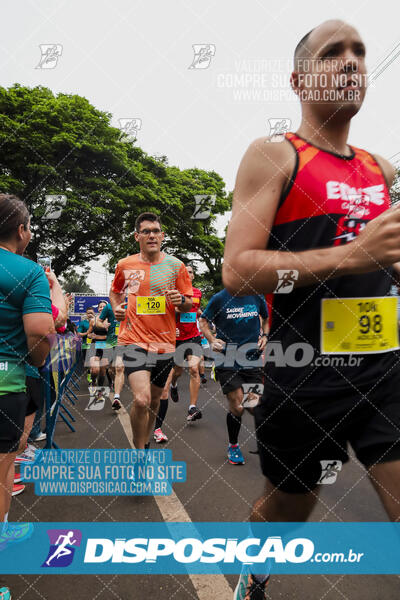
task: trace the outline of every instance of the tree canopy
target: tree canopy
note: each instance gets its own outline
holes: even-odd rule
[[[191,258],[205,264],[210,278],[218,290],[221,284],[221,264],[223,253],[223,243],[215,228],[215,218],[230,209],[231,201],[223,180],[217,173],[194,168],[183,170],[169,165],[166,157],[153,157],[147,154],[121,130],[111,125],[111,114],[97,110],[85,97],[60,93],[55,96],[51,90],[41,86],[30,88],[16,84],[8,89],[0,87],[0,143],[2,150],[2,160],[0,166],[0,192],[15,193],[27,203],[32,216],[31,225],[33,237],[27,253],[34,258],[39,254],[49,254],[57,276],[70,268],[82,266],[101,255],[107,255],[111,270],[119,258],[136,251],[133,234],[135,219],[140,212],[151,211],[160,215],[166,232],[165,250],[185,259]],[[198,221],[192,218],[195,207],[195,195],[216,196],[208,219]],[[66,195],[67,201],[59,218],[47,218],[45,196],[53,194]]]

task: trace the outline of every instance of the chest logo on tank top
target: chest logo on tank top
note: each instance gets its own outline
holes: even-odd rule
[[[346,212],[349,217],[354,217],[358,218],[367,217],[371,214],[371,205],[378,206],[382,206],[385,201],[384,188],[383,184],[361,188],[352,187],[346,183],[335,181],[328,181],[326,184],[327,198],[329,208],[329,212],[337,212],[341,213]]]

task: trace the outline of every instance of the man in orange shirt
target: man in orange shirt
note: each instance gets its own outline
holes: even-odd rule
[[[118,339],[118,348],[122,349],[125,368],[134,399],[131,415],[131,423],[134,443],[136,448],[141,449],[145,448],[149,440],[157,413],[162,392],[173,364],[176,337],[175,308],[180,312],[187,312],[191,310],[193,292],[191,282],[185,265],[178,259],[161,251],[161,244],[164,238],[160,218],[155,214],[147,212],[138,216],[135,225],[135,240],[139,243],[140,253],[123,258],[118,262],[110,293],[110,300],[116,319],[123,322]]]

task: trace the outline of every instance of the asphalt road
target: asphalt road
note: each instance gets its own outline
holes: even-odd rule
[[[189,425],[186,421],[188,402],[188,378],[185,374],[179,383],[180,401],[176,404],[169,402],[169,409],[163,429],[170,440],[166,446],[172,449],[174,460],[184,460],[187,464],[187,482],[173,485],[180,505],[192,521],[247,521],[252,504],[264,486],[257,455],[249,453],[257,447],[251,415],[244,416],[240,440],[246,464],[242,466],[232,466],[227,462],[226,405],[218,385],[209,379],[201,391],[199,406],[203,412],[203,418]],[[13,600],[57,600],[61,598],[83,600],[141,600],[145,599],[164,600],[230,599],[237,580],[237,576],[227,576],[222,585],[213,587],[210,577],[203,581],[208,583],[201,592],[203,575],[193,579],[184,575],[120,576],[83,576],[61,575],[31,576],[22,575],[6,577],[13,594]],[[169,517],[164,512],[171,509],[151,497],[35,497],[32,484],[28,484],[25,493],[13,499],[10,520],[37,521],[161,521]],[[273,599],[312,600],[398,600],[400,596],[400,578],[396,576],[276,576],[271,578],[267,597]],[[386,517],[373,490],[360,466],[353,460],[340,471],[336,484],[322,486],[320,500],[311,517],[312,521],[384,521]],[[84,411],[88,401],[87,383],[82,379],[79,403],[73,410],[76,420],[76,433],[70,432],[63,423],[57,423],[56,440],[61,448],[124,448],[130,446],[120,419],[107,404],[102,411],[94,412]],[[121,398],[128,411],[132,399],[126,387]],[[21,550],[21,564],[25,560]]]

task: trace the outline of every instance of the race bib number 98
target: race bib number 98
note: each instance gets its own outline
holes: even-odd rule
[[[321,354],[377,353],[391,351],[399,348],[399,339],[397,317],[397,297],[390,297],[360,298],[330,299],[322,299],[321,310]]]

